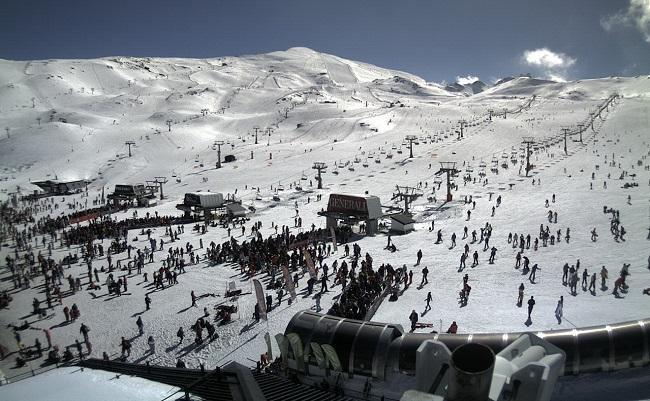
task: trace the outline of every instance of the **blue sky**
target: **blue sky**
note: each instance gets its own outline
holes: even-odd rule
[[[348,58],[413,73],[431,81],[453,81],[458,77],[477,76],[488,82],[502,76],[525,73],[537,76],[574,79],[615,75],[650,74],[650,0],[406,0],[398,1],[370,0],[260,0],[256,1],[152,0],[1,0],[0,5],[0,58],[19,60],[55,58],[90,58],[120,55],[126,56],[213,57],[261,53],[302,46]]]

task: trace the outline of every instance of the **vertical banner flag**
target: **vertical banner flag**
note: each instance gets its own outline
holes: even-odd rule
[[[313,261],[309,252],[306,248],[302,250],[305,258],[305,262],[310,273],[310,276],[315,279],[317,275]]]
[[[290,293],[293,301],[297,297],[293,281],[290,274],[287,266],[286,265],[282,267],[285,283],[287,289]]]
[[[254,279],[253,282],[255,289],[256,296],[259,309],[260,319],[267,321],[266,308],[266,303],[263,289],[262,285],[258,279]]]
[[[331,238],[332,240],[334,253],[335,252],[337,251],[337,242],[334,228],[332,227],[330,227]]]

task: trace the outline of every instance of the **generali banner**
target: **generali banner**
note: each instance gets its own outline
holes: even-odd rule
[[[330,194],[327,210],[329,212],[348,214],[354,215],[359,217],[368,216],[368,208],[366,198],[337,194]]]

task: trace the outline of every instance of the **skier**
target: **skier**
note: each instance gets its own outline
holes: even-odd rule
[[[417,255],[417,261],[415,265],[416,266],[418,266],[419,265],[423,255],[422,252],[421,248],[420,250],[418,250],[416,257]]]
[[[155,341],[153,337],[153,336],[150,335],[148,338],[147,342],[149,346],[149,350],[150,354],[155,354]]]
[[[568,275],[569,267],[568,263],[565,263],[563,267],[562,285],[566,286],[568,281]]]
[[[537,270],[541,270],[538,266],[537,264],[534,264],[531,269],[531,272],[529,276],[529,279],[531,283],[534,283],[535,279],[536,272]]]
[[[563,296],[560,296],[560,298],[558,301],[555,311],[555,316],[558,321],[558,324],[561,324],[562,320],[563,312]]]
[[[411,323],[411,332],[413,332],[415,330],[417,322],[418,322],[418,315],[415,310],[412,310],[411,314],[409,315],[409,319]]]
[[[589,291],[593,294],[595,294],[596,286],[597,274],[595,273],[593,273],[591,277],[589,287]]]
[[[421,289],[425,284],[428,284],[428,278],[427,278],[429,271],[427,266],[425,266],[422,270],[422,280],[420,284]]]
[[[432,296],[431,292],[428,292],[427,296],[426,301],[425,311],[431,310],[430,303],[432,300]]]
[[[596,242],[598,236],[596,232],[596,229],[595,226],[591,232],[591,240],[592,242]]]
[[[138,328],[139,332],[139,335],[143,335],[144,332],[143,327],[143,322],[140,315],[139,317],[138,315],[138,319],[136,320],[136,324]]]
[[[150,310],[151,299],[148,295],[147,293],[145,296],[145,298],[146,310]]]
[[[91,330],[86,325],[82,323],[80,327],[80,333],[83,335],[85,343],[86,342],[88,342],[88,332]]]
[[[528,301],[528,319],[532,318],[531,317],[531,314],[533,310],[534,304],[535,306],[535,301],[533,296],[532,295]]]
[[[179,344],[182,343],[182,342],[184,338],[184,332],[182,326],[180,326],[176,334],[179,339]]]
[[[456,334],[457,332],[458,327],[456,321],[453,321],[449,328],[448,327],[447,333],[450,334]]]
[[[323,275],[321,279],[321,284],[322,284],[320,293],[326,292],[330,292],[328,290],[327,283],[328,279],[326,275]]]
[[[624,277],[622,276],[615,281],[614,291],[613,289],[613,295],[618,298],[619,296],[618,290],[623,287],[624,283]]]
[[[490,264],[494,264],[494,260],[496,255],[497,249],[496,247],[492,247],[490,256],[489,261]]]
[[[518,295],[517,306],[520,307],[521,307],[523,303],[524,291],[525,288],[523,283],[520,283],[520,285],[518,289]]]
[[[197,307],[196,302],[196,297],[194,292],[192,289],[191,294],[192,303],[191,306],[193,307]]]
[[[314,295],[315,303],[316,312],[320,312],[321,308],[321,293],[318,293]]]
[[[583,291],[586,291],[587,289],[588,284],[587,280],[589,276],[588,271],[586,268],[583,271],[582,276],[582,280],[581,284]]]

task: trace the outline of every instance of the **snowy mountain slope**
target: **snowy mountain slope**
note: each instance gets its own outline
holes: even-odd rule
[[[529,96],[533,94],[546,97],[577,98],[588,96],[595,98],[602,98],[614,92],[626,97],[646,97],[650,92],[650,76],[640,76],[636,77],[618,77],[595,79],[589,79],[566,82],[558,82],[526,77],[518,77],[490,87],[477,96]]]
[[[55,177],[93,179],[88,197],[68,196],[63,203],[97,199],[103,186],[110,192],[115,184],[142,182],[155,176],[169,177],[163,202],[138,213],[180,214],[175,207],[185,192],[201,190],[235,193],[244,205],[258,209],[250,219],[262,222],[262,236],[272,235],[276,225],[292,227],[297,203],[304,230],[325,225],[316,213],[326,206],[328,193],[371,193],[379,196],[385,205],[399,205],[391,201],[397,184],[419,187],[424,195],[411,204],[417,231],[392,238],[399,250],[393,254],[385,249],[386,235],[361,238],[358,243],[376,262],[413,269],[413,283],[396,303],[384,302],[374,319],[408,325],[409,310],[421,312],[427,291],[432,291],[436,306],[420,320],[446,326],[455,319],[463,332],[542,330],[613,322],[647,316],[647,298],[640,291],[650,285],[647,257],[648,142],[647,131],[649,80],[643,77],[554,83],[518,78],[469,97],[448,92],[412,76],[303,49],[263,55],[195,60],[115,57],[97,60],[61,60],[0,63],[0,123],[10,131],[0,141],[0,199],[20,186],[25,194],[35,189],[28,181]],[[270,314],[269,323],[250,323],[254,300],[250,293],[237,300],[242,312],[233,323],[219,328],[220,339],[200,347],[177,346],[176,329],[191,325],[206,307],[227,301],[219,296],[202,298],[198,308],[189,308],[189,292],[221,295],[230,280],[249,293],[252,282],[233,265],[208,266],[203,261],[178,278],[181,284],[153,294],[153,309],[144,313],[143,299],[148,287],[137,274],[130,277],[129,295],[110,299],[103,288],[93,296],[85,290],[64,299],[65,306],[77,301],[82,309],[82,320],[92,328],[93,355],[118,355],[120,336],[135,337],[132,360],[172,365],[181,356],[197,367],[199,357],[212,366],[230,359],[244,363],[264,352],[264,332],[280,333],[297,310],[315,307],[313,298],[301,295],[291,306],[284,302]],[[524,252],[542,268],[534,285],[513,266],[515,252],[506,241],[509,231],[535,236],[542,224],[573,233],[571,242]],[[570,295],[561,282],[561,266],[580,258],[591,274],[604,264],[610,269],[609,289]],[[495,265],[486,264],[488,254],[471,244],[479,253],[481,265],[458,272],[463,227],[478,231],[489,222],[495,228],[491,244],[499,248]],[[567,155],[559,138],[561,128],[582,123],[613,91],[625,95],[585,132],[583,144],[569,138]],[[61,307],[56,305],[42,322],[29,319],[37,329],[50,327],[56,342],[66,346],[79,337],[79,322],[63,325]],[[29,314],[36,289],[14,293],[15,302],[0,317],[0,336],[12,336],[3,328]],[[460,171],[452,203],[444,203],[445,187],[435,174],[441,161],[456,161]],[[522,280],[538,301],[531,326],[524,325],[526,310],[515,307],[516,288]],[[621,210],[621,222],[629,232],[626,241],[613,241],[603,205]],[[539,144],[554,136],[555,142],[533,150],[530,178],[522,170],[522,136],[532,136]],[[610,294],[621,263],[631,263],[630,292],[618,300]],[[227,230],[217,226],[201,237],[188,226],[180,244],[228,240]],[[145,338],[136,337],[135,319],[142,314],[147,334],[155,335],[160,353],[147,357]],[[215,140],[225,140],[221,155],[234,154],[238,160],[216,171]],[[424,251],[423,263],[430,267],[429,285],[417,290],[422,266],[413,266],[418,248]],[[460,308],[456,298],[466,272],[473,288],[468,306]],[[323,190],[316,190],[312,162],[328,162]],[[553,313],[558,296],[565,295],[565,319],[558,325]],[[434,245],[435,233],[427,231],[433,221],[443,231],[444,245]],[[326,310],[341,292],[338,284],[322,298]],[[132,230],[128,243],[144,248],[147,238]],[[85,278],[85,264],[73,265],[66,273]],[[405,136],[415,134],[414,157],[409,159]],[[54,259],[79,250],[56,247]],[[558,223],[547,223],[547,210],[558,211]],[[126,140],[136,140],[132,158],[127,157]],[[343,258],[342,249],[324,260],[329,264]],[[595,226],[601,238],[592,244],[588,232]],[[498,194],[504,199],[492,218],[491,211]],[[451,232],[458,234],[458,246],[449,250]],[[543,201],[556,193],[558,202],[546,208]],[[476,210],[463,203],[465,195],[477,201]],[[25,333],[25,342],[31,344],[40,331]],[[233,231],[238,241],[249,240],[248,234]],[[147,272],[162,265],[158,254]],[[489,110],[512,112],[489,118]],[[464,137],[459,140],[460,120],[465,120]],[[152,235],[169,240],[160,227]],[[0,261],[14,249],[3,246]],[[0,288],[11,288],[11,279],[4,280]],[[514,113],[535,95],[529,107]],[[114,216],[120,219],[132,216],[130,211]],[[623,189],[622,184],[633,182],[639,186]],[[618,180],[623,171],[636,175]],[[462,181],[469,171],[476,180]],[[126,259],[126,252],[114,258]]]

